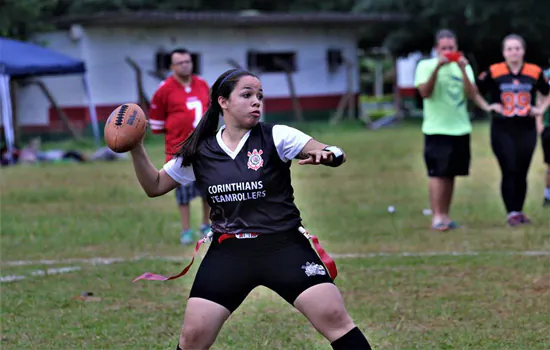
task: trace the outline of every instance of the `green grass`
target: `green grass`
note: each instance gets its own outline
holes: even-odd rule
[[[448,233],[428,231],[429,219],[421,211],[429,207],[422,153],[422,136],[416,123],[372,132],[348,123],[335,127],[317,123],[300,127],[324,142],[341,146],[349,154],[349,162],[339,169],[293,166],[293,180],[297,203],[307,226],[331,253],[397,253],[379,257],[335,259],[340,270],[337,281],[352,317],[365,332],[375,349],[550,349],[550,256],[506,255],[508,251],[550,251],[550,211],[541,207],[544,170],[540,149],[535,153],[529,177],[529,189],[526,210],[535,223],[531,226],[511,229],[504,226],[505,216],[499,193],[499,171],[489,145],[487,124],[474,124],[471,176],[458,180],[452,215],[464,228]],[[179,246],[179,219],[172,193],[156,199],[148,199],[138,186],[130,160],[112,163],[60,164],[15,167],[1,170],[1,275],[30,275],[32,271],[54,267],[80,266],[81,270],[64,274],[29,277],[25,280],[1,284],[1,349],[174,349],[178,338],[186,300],[199,260],[187,277],[171,282],[130,282],[145,270],[163,273],[177,272],[187,261],[192,249]],[[214,349],[330,349],[330,345],[309,324],[305,318],[272,292],[258,287],[225,325],[215,345]],[[144,256],[180,256],[185,261],[179,262],[152,259],[101,265],[67,263],[52,265],[9,266],[6,261],[101,257],[131,257]],[[442,256],[402,257],[401,252],[472,252],[481,253],[473,256]],[[162,144],[155,139],[147,139],[148,150],[157,167],[163,164]],[[192,204],[194,226],[198,227],[200,216],[199,200]],[[82,300],[75,298],[84,291],[93,292],[96,299]],[[395,205],[395,214],[386,212],[389,205]]]

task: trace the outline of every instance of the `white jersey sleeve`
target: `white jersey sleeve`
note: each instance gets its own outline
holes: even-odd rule
[[[272,130],[274,143],[280,158],[283,162],[287,162],[295,158],[302,150],[312,137],[295,128],[283,125],[274,125]]]
[[[194,172],[192,166],[182,167],[181,164],[183,160],[179,157],[172,159],[163,166],[163,168],[168,175],[174,180],[180,184],[185,185],[195,181],[195,177]]]

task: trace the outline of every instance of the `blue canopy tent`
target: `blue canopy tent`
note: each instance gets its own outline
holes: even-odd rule
[[[54,75],[75,74],[82,74],[85,92],[88,100],[90,116],[92,120],[92,124],[96,146],[99,146],[99,131],[96,112],[91,96],[91,90],[87,78],[85,64],[81,61],[64,55],[34,44],[9,39],[0,37],[0,101],[2,108],[2,120],[4,128],[7,149],[9,155],[13,154],[14,138],[13,120],[10,93],[10,79],[15,78],[22,78],[36,76]]]

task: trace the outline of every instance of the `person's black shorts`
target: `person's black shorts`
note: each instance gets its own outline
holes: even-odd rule
[[[223,306],[233,313],[256,286],[264,286],[274,291],[292,305],[296,299],[302,292],[315,285],[334,282],[308,239],[303,236],[299,231],[295,231],[264,235],[247,239],[230,238],[218,243],[219,234],[215,233],[207,253],[198,270],[189,297],[203,298],[214,302]]]
[[[444,177],[465,176],[469,175],[470,162],[471,158],[470,151],[470,134],[458,136],[442,135],[424,135],[424,159],[429,177]]]
[[[550,126],[546,126],[543,131],[541,135],[541,140],[543,151],[544,158],[544,162],[549,165],[550,165]]]
[[[187,205],[195,198],[201,196],[201,193],[195,181],[193,183],[182,185],[176,188],[175,194],[178,205]]]

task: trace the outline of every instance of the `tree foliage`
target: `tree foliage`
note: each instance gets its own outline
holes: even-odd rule
[[[415,1],[405,0],[359,0],[351,10],[357,12],[383,12],[392,11],[408,13],[414,20],[400,25],[382,25],[365,34],[364,45],[380,44],[386,47],[396,55],[404,55],[419,50],[427,53],[433,47],[435,31],[444,27],[453,30],[457,35],[460,48],[483,69],[491,63],[502,60],[501,49],[502,39],[507,35],[513,33],[523,36],[527,43],[527,60],[546,66],[550,64],[550,1],[528,0],[419,0]]]
[[[404,55],[418,50],[427,52],[432,48],[434,33],[441,28],[448,28],[456,32],[461,50],[466,52],[475,65],[484,68],[493,62],[501,60],[501,42],[503,37],[511,33],[516,33],[524,37],[527,43],[527,59],[544,66],[549,65],[550,49],[550,1],[530,0],[369,0],[227,0],[223,1],[215,0],[78,0],[0,0],[0,35],[26,40],[38,31],[54,29],[48,24],[51,19],[62,16],[118,11],[118,12],[135,11],[235,11],[249,9],[266,11],[301,12],[333,11],[374,13],[379,12],[395,12],[409,14],[412,20],[401,24],[379,24],[365,26],[362,47],[383,46],[395,55]]]

